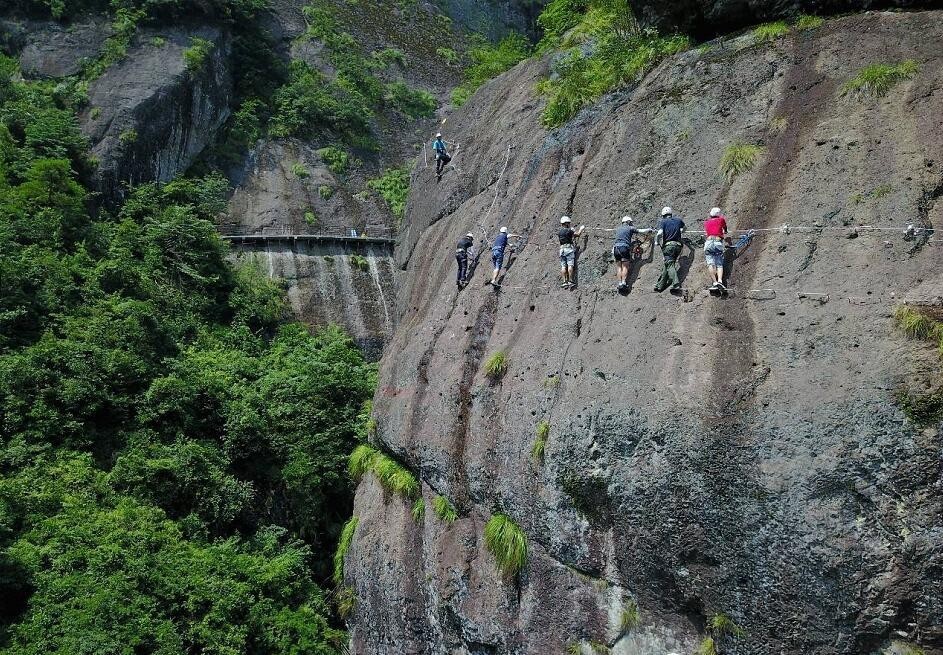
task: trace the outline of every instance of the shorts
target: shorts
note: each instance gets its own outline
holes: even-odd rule
[[[632,247],[624,244],[620,244],[613,247],[613,257],[616,262],[627,262],[632,260]]]
[[[505,254],[505,250],[493,250],[491,259],[494,270],[500,270],[503,266]]]
[[[725,247],[723,241],[719,240],[708,240],[705,244],[704,249],[705,259],[708,266],[722,268],[724,264]]]
[[[560,247],[560,257],[561,265],[564,269],[571,268],[575,265],[575,255],[576,251],[574,246],[570,245],[565,245]]]

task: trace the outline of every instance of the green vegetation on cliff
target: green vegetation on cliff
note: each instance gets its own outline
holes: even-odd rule
[[[560,49],[564,53],[555,59],[552,76],[538,85],[538,91],[548,99],[542,115],[542,123],[549,128],[561,127],[581,109],[611,90],[636,81],[661,60],[690,46],[689,38],[682,36],[663,36],[651,31],[639,29],[628,0],[551,0],[537,21],[545,32],[539,48],[543,52]]]
[[[57,97],[51,84],[16,82],[14,62],[0,58],[0,341],[0,598],[0,651],[6,654],[102,652],[296,653],[301,643],[309,653],[341,653],[347,636],[332,626],[331,611],[319,584],[331,578],[333,548],[352,503],[345,456],[364,434],[364,406],[375,386],[375,370],[337,328],[311,335],[300,325],[287,322],[282,288],[252,268],[233,268],[211,221],[225,204],[226,182],[215,176],[137,187],[114,215],[92,213],[87,181],[92,167],[70,106]]]

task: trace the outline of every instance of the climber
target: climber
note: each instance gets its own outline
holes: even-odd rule
[[[458,267],[456,283],[458,288],[460,289],[467,284],[468,262],[468,251],[473,247],[474,241],[474,235],[469,233],[459,240],[456,251],[456,258]]]
[[[585,227],[586,226],[582,225],[574,231],[571,226],[571,219],[567,216],[563,216],[560,221],[561,227],[558,233],[560,248],[559,252],[561,262],[563,282],[561,288],[571,288],[575,286],[573,279],[576,260],[576,250],[574,238],[581,236]]]
[[[720,208],[714,207],[710,212],[710,218],[706,220],[704,226],[706,238],[704,247],[705,259],[711,275],[712,284],[709,290],[721,292],[727,291],[724,285],[724,270],[725,242],[729,243],[728,230],[726,219],[721,212]]]
[[[633,239],[636,234],[649,234],[655,231],[651,229],[643,229],[635,228],[633,219],[629,216],[623,216],[620,227],[615,230],[615,240],[612,252],[616,263],[618,283],[617,288],[620,292],[628,289],[627,279],[631,268],[631,261],[633,253]]]
[[[446,144],[443,140],[441,133],[437,133],[435,140],[432,145],[435,154],[436,162],[436,171],[437,179],[441,181],[442,173],[445,167],[451,160],[451,158],[448,154]]]
[[[669,206],[662,209],[662,217],[656,237],[656,242],[660,243],[664,258],[664,268],[659,280],[654,288],[654,292],[661,292],[670,285],[672,293],[678,293],[681,288],[677,268],[677,262],[683,247],[682,238],[686,226],[682,220],[674,216],[673,211]]]
[[[504,264],[505,250],[507,246],[509,238],[519,239],[522,235],[512,234],[508,234],[508,227],[502,227],[491,247],[493,271],[493,274],[490,283],[494,288],[501,288],[498,282],[498,278]]]

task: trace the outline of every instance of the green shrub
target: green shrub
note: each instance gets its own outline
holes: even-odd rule
[[[484,367],[485,373],[493,380],[499,379],[508,371],[509,364],[506,352],[502,351],[497,351],[486,360]]]
[[[820,27],[824,24],[824,19],[818,16],[805,14],[801,14],[797,19],[795,25],[796,29],[802,31],[816,29]]]
[[[457,511],[448,499],[441,495],[436,495],[433,499],[433,509],[438,518],[444,522],[451,523],[457,519]]]
[[[436,49],[436,55],[449,65],[453,65],[458,62],[459,56],[455,50],[451,48],[440,47]]]
[[[296,177],[302,179],[309,177],[310,174],[304,165],[300,162],[294,162],[291,166],[291,173]]]
[[[874,64],[863,69],[853,78],[840,87],[842,96],[852,95],[860,98],[864,96],[883,97],[887,95],[893,87],[902,82],[914,78],[919,71],[919,66],[915,60],[907,60],[897,64]]]
[[[150,39],[151,45],[158,48],[163,47],[166,43],[166,39],[160,36],[156,36]]]
[[[340,80],[331,80],[301,61],[293,61],[289,68],[289,81],[276,92],[273,99],[275,110],[271,126],[272,135],[279,137],[295,136],[312,137],[326,130],[347,137],[369,132],[369,122],[374,114],[372,108],[380,99],[379,94],[366,93],[357,82],[344,78]]]
[[[359,521],[358,517],[353,516],[344,524],[333,558],[333,579],[335,584],[339,586],[343,584],[345,559],[353,539]]]
[[[727,181],[731,182],[742,173],[752,170],[756,163],[756,161],[762,150],[760,146],[738,142],[730,145],[726,149],[720,163],[720,171]]]
[[[511,68],[531,55],[532,48],[526,38],[519,34],[511,33],[495,45],[488,43],[482,43],[471,49],[468,54],[472,63],[464,72],[464,82],[452,93],[452,103],[459,107],[483,84]]]
[[[486,546],[494,556],[499,569],[506,575],[515,576],[524,568],[528,559],[528,548],[526,535],[509,517],[503,514],[494,514],[486,525],[484,534]]]
[[[773,41],[787,35],[790,31],[789,25],[783,21],[778,21],[760,25],[753,30],[754,38],[759,42],[764,42]]]
[[[310,226],[314,227],[318,225],[319,221],[317,214],[313,210],[309,210],[305,212],[303,217],[306,224]]]
[[[343,174],[347,172],[349,163],[349,155],[343,150],[337,147],[331,146],[317,150],[318,155],[332,173],[337,174]]]
[[[123,145],[128,145],[132,144],[136,142],[138,138],[138,132],[134,129],[129,129],[122,131],[119,135],[119,142]]]
[[[350,256],[350,262],[352,267],[359,270],[367,273],[370,269],[369,261],[365,256],[355,254]]]
[[[408,197],[410,182],[409,172],[406,166],[388,169],[380,178],[371,179],[367,183],[367,187],[376,192],[383,198],[396,219],[402,219],[405,214],[406,202]]]
[[[688,48],[691,42],[684,36],[661,37],[645,33],[623,42],[611,35],[598,40],[591,54],[586,55],[581,48],[573,48],[557,61],[554,69],[555,77],[538,83],[537,91],[547,97],[548,102],[540,117],[544,126],[552,129],[563,125],[581,109],[606,93],[622,85],[636,81],[664,58]]]
[[[397,81],[386,85],[385,101],[391,107],[407,116],[416,119],[434,117],[438,104],[436,97],[424,90],[410,88],[405,83]]]
[[[373,55],[374,60],[382,67],[386,68],[395,64],[404,69],[406,68],[406,57],[402,50],[394,48],[389,48],[376,52]]]
[[[187,70],[193,73],[200,71],[204,66],[207,59],[213,51],[215,47],[211,41],[198,37],[192,37],[190,40],[190,46],[183,51],[183,56]]]
[[[319,187],[319,195],[321,199],[327,201],[332,197],[334,193],[334,189],[329,186],[323,185]]]
[[[420,498],[415,501],[411,510],[411,514],[413,518],[416,523],[422,523],[425,515],[425,502],[423,498]]]

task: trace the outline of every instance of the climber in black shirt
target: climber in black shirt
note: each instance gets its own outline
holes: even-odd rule
[[[456,252],[456,258],[458,267],[456,284],[460,288],[466,285],[468,280],[466,278],[468,270],[468,251],[473,247],[474,241],[474,234],[469,233],[458,241]]]
[[[574,239],[582,235],[585,226],[581,225],[577,230],[572,230],[570,217],[565,216],[560,219],[561,227],[558,233],[560,248],[559,252],[561,264],[563,282],[561,288],[570,288],[574,286],[573,280],[573,276],[575,265],[576,251]]]

